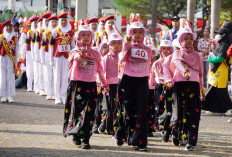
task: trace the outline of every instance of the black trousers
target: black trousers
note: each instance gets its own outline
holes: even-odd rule
[[[172,91],[173,93],[172,89],[168,90],[165,89],[164,92],[164,103],[165,103],[163,115],[162,113],[158,118],[158,122],[160,129],[160,130],[164,131],[168,134],[171,134],[171,127],[170,122],[172,114],[172,104],[173,102]]]
[[[172,108],[173,112],[172,113],[171,123],[172,127],[172,133],[175,138],[177,138],[187,140],[187,144],[188,143],[195,146],[197,142],[198,136],[199,122],[201,113],[200,96],[200,92],[199,83],[197,82],[190,82],[184,81],[186,82],[177,82],[174,84],[173,91],[173,98],[174,102]]]
[[[116,116],[115,117],[116,112],[116,108],[117,102],[116,104],[117,98],[116,99],[117,94],[117,90],[118,84],[110,84],[109,86],[110,90],[109,91],[109,95],[102,96],[104,97],[104,98],[102,110],[103,110],[103,119],[102,119],[100,127],[101,127],[101,130],[105,130],[106,129],[108,135],[114,135],[113,123]]]
[[[211,85],[209,85],[209,87],[206,92],[206,96],[205,101],[203,107],[203,109],[209,111],[219,113],[224,113],[229,110],[232,109],[232,102],[229,95],[227,88],[217,88]]]
[[[121,82],[120,81],[118,89],[119,103],[121,111],[120,113],[120,110],[117,114],[117,119],[118,117],[117,124],[116,134],[115,136],[117,140],[119,140],[128,141],[128,145],[139,146],[146,146],[147,144],[147,112],[148,96],[149,92],[148,85],[148,78],[146,77],[132,77],[125,75],[123,75]]]
[[[97,99],[97,89],[96,82],[71,81],[70,81],[67,92],[67,96],[65,106],[64,121],[64,125],[63,129],[64,133],[64,136],[71,135],[77,136],[81,139],[88,141],[92,133],[92,128],[94,120],[94,116]]]
[[[148,132],[150,133],[156,130],[155,115],[155,111],[154,96],[154,89],[149,89],[148,105],[147,106],[147,114],[148,128]]]
[[[163,100],[165,100],[164,97],[164,93],[165,87],[164,89],[164,84],[156,84],[155,86],[154,95],[155,111],[154,116],[155,114],[154,122],[155,124],[154,125],[156,129],[154,130],[160,130],[160,127],[158,121],[158,117],[163,114],[164,110],[165,101]]]
[[[101,116],[103,112],[102,111],[103,102],[102,104],[103,98],[102,88],[101,90],[97,95],[98,101],[96,103],[95,115],[93,127],[93,131],[97,131],[99,126],[100,126],[102,118],[102,116]]]

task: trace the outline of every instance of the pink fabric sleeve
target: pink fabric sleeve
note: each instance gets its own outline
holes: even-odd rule
[[[107,56],[103,57],[102,61],[101,64],[102,62],[103,75],[104,76],[106,75],[104,75],[106,72],[106,57]]]
[[[128,51],[131,47],[131,43],[126,41],[124,43],[124,48],[123,52],[124,54],[120,61],[120,63],[122,63],[128,60],[128,54],[129,56]]]
[[[164,80],[166,82],[172,82],[173,84],[172,79],[173,77],[172,76],[170,68],[171,58],[171,56],[167,57],[169,58],[165,58],[165,60],[163,64],[163,68]]]
[[[200,61],[199,65],[200,63],[199,77],[200,81],[199,79],[200,86],[200,89],[203,89],[204,88],[203,79],[203,62],[202,55],[198,55],[200,56]]]
[[[107,83],[104,77],[103,72],[103,68],[101,62],[97,62],[98,64],[98,71],[97,69],[99,76],[99,78],[104,88],[107,87]]]
[[[183,73],[187,70],[183,67],[183,66],[181,61],[179,60],[175,60],[174,63],[176,67],[176,69],[178,69],[181,73],[183,76],[184,77]]]
[[[150,84],[151,86],[155,86],[156,82],[155,81],[155,75],[154,68],[154,64],[153,64],[151,69],[150,78]]]

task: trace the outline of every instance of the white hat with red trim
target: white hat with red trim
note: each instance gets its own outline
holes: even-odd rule
[[[109,42],[113,41],[114,40],[123,40],[123,36],[122,38],[121,34],[117,33],[113,33],[111,34],[110,34],[109,38]]]
[[[130,17],[130,25],[127,25],[127,34],[131,35],[133,30],[134,29],[138,29],[142,28],[144,31],[144,37],[146,34],[146,29],[142,23],[141,24],[141,20],[139,14],[134,15],[136,14],[131,14]]]
[[[172,41],[170,40],[161,40],[160,45],[160,47],[174,47],[172,45]]]
[[[78,27],[77,38],[79,41],[79,34],[84,31],[90,31],[92,36],[92,40],[96,39],[95,38],[94,32],[92,31],[89,25],[81,25]]]

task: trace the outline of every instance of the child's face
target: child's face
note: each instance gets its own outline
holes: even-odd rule
[[[139,42],[143,40],[144,36],[144,33],[142,28],[138,28],[140,29],[134,29],[132,33],[132,37],[135,42]]]
[[[151,59],[152,61],[155,57],[155,52],[156,51],[152,50]]]
[[[113,27],[115,24],[113,19],[111,19],[107,21],[109,26],[110,30],[113,30]]]
[[[95,31],[97,31],[97,28],[98,26],[96,22],[95,22],[91,24],[91,29]]]
[[[88,31],[83,31],[80,36],[81,42],[81,44],[87,45],[91,43],[91,38],[92,40],[91,35],[92,34]]]
[[[101,25],[101,29],[104,30],[105,30],[105,23],[102,23]]]
[[[109,51],[109,45],[108,44],[104,44],[102,50],[103,55],[107,55]]]
[[[6,26],[6,31],[9,33],[11,33],[13,29],[13,26],[11,25],[6,25],[5,28]]]
[[[117,52],[121,51],[121,49],[122,45],[120,40],[113,40],[110,45],[109,48],[115,52]]]
[[[187,34],[184,38],[184,42],[183,40],[182,45],[184,48],[192,48],[193,46],[193,38],[191,34]]]
[[[165,57],[171,54],[172,50],[172,48],[170,47],[162,47],[162,53],[164,57]]]
[[[62,18],[61,21],[61,25],[62,27],[66,27],[68,22],[66,18]]]
[[[52,20],[51,24],[53,28],[56,28],[57,26],[57,22],[58,24],[57,20]]]

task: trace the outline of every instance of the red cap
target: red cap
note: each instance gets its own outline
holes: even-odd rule
[[[57,15],[53,15],[55,16],[52,16],[47,19],[48,21],[53,20],[58,20],[58,19]]]
[[[68,12],[64,13],[63,13],[58,16],[58,18],[67,18],[68,16]]]
[[[105,18],[105,23],[107,20],[114,19],[115,21],[115,15],[111,15]]]
[[[107,17],[103,17],[99,19],[99,21],[105,23],[105,18]]]
[[[7,20],[9,21],[5,21],[3,24],[3,28],[5,25],[12,25],[12,21],[11,20]]]
[[[98,18],[94,18],[90,19],[86,22],[89,24],[95,22],[99,23],[98,22]]]
[[[34,17],[30,19],[31,24],[33,21],[36,21],[40,18],[38,17]]]
[[[49,18],[51,16],[52,12],[49,12],[44,14],[40,17],[45,18]]]
[[[43,20],[43,17],[41,17],[36,21],[39,22]]]

